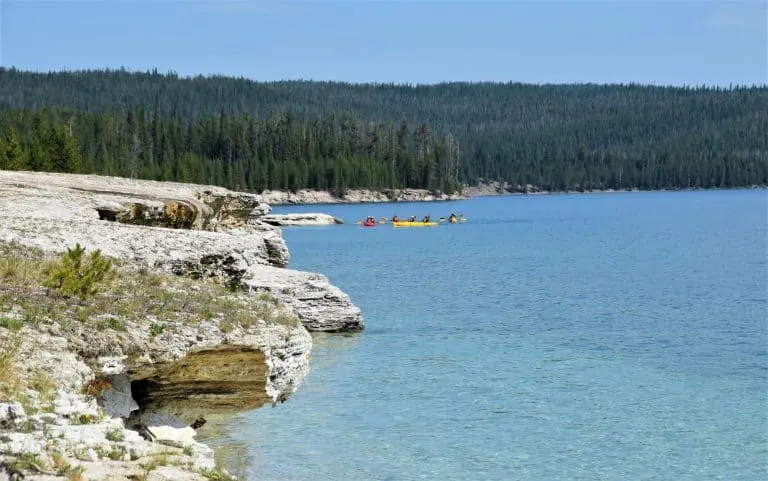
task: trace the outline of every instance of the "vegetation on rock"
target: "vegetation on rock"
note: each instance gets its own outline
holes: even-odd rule
[[[222,285],[131,267],[122,262],[96,257],[95,269],[101,274],[82,276],[84,249],[77,245],[58,258],[47,256],[40,250],[15,244],[0,243],[0,399],[26,402],[31,395],[44,401],[42,408],[49,409],[53,382],[42,373],[25,373],[19,369],[19,354],[24,338],[21,331],[25,328],[59,333],[68,337],[71,348],[85,359],[94,359],[99,356],[118,355],[134,356],[148,347],[126,333],[128,326],[146,325],[146,337],[153,337],[166,333],[173,335],[178,325],[195,326],[205,321],[215,322],[223,334],[238,329],[245,331],[265,325],[281,325],[291,328],[299,327],[301,323],[295,314],[285,309],[282,303],[265,292],[258,297],[239,294]],[[49,291],[43,287],[51,279],[80,279],[74,284],[89,294],[85,298],[59,295],[56,291]],[[97,395],[100,387],[96,381],[82,387],[84,392]],[[102,275],[106,265],[115,266],[108,276]],[[82,279],[91,280],[84,285]],[[51,272],[61,274],[52,277]]]
[[[140,367],[139,357],[156,366],[163,352],[175,337],[189,338],[190,332],[208,337],[212,328],[221,332],[239,331],[243,336],[255,334],[265,327],[294,329],[301,326],[297,317],[267,292],[257,296],[236,293],[221,285],[135,267],[123,261],[86,254],[79,243],[60,256],[47,255],[39,249],[0,241],[0,403],[18,403],[21,415],[14,420],[0,413],[0,462],[22,471],[64,475],[66,479],[88,478],[90,466],[102,459],[121,464],[134,479],[146,479],[152,471],[167,468],[162,474],[174,478],[180,471],[197,474],[186,479],[235,479],[220,469],[204,468],[191,464],[196,454],[190,446],[178,447],[151,445],[151,451],[134,452],[137,434],[126,429],[121,420],[109,418],[103,409],[94,410],[96,397],[114,388],[109,380],[97,375],[94,361],[101,356],[127,356],[126,362]],[[45,447],[42,452],[6,451],[15,445],[3,432],[28,434],[30,440],[42,440]],[[87,441],[95,443],[96,448],[81,448],[65,436],[65,429],[92,429]],[[87,278],[88,282],[74,285],[66,296],[44,284],[59,286]],[[167,336],[155,343],[150,340],[156,325],[164,326],[154,335]],[[70,406],[79,406],[85,409],[62,414]]]
[[[0,328],[18,330],[25,326],[56,325],[72,334],[79,333],[84,342],[81,346],[83,356],[113,355],[123,336],[97,334],[126,331],[126,324],[148,321],[148,334],[159,335],[175,324],[195,325],[203,321],[215,321],[223,332],[254,328],[258,322],[296,327],[301,326],[298,317],[267,292],[258,297],[242,295],[223,285],[132,267],[124,262],[104,259],[93,251],[91,255],[97,259],[96,266],[99,276],[87,272],[81,277],[84,248],[77,245],[62,256],[61,260],[47,256],[40,250],[15,244],[0,243]],[[79,286],[88,278],[86,302],[40,289],[52,278],[75,278],[80,280]],[[114,267],[109,276],[104,276],[105,262]],[[135,347],[127,344],[119,348],[129,353]],[[51,272],[64,273],[51,278]],[[94,336],[101,341],[94,343]],[[0,373],[3,365],[0,358]]]
[[[85,248],[77,244],[66,251],[52,268],[47,279],[43,282],[43,286],[53,288],[61,295],[67,297],[79,296],[82,300],[98,292],[98,285],[110,271],[112,264],[110,260],[103,257],[100,250],[94,250],[87,259],[84,259]]]

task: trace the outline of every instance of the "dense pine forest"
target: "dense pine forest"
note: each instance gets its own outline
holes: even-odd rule
[[[530,85],[514,83],[448,83],[433,85],[354,84],[308,81],[256,82],[240,78],[216,77],[181,78],[174,74],[136,73],[120,70],[36,73],[0,68],[0,168],[85,172],[155,179],[211,183],[244,190],[318,188],[322,189],[416,187],[452,191],[462,183],[474,184],[479,179],[506,181],[513,185],[531,184],[543,190],[708,188],[768,185],[768,86],[724,88],[661,87],[633,85]]]
[[[450,137],[438,137],[425,122],[411,127],[408,123],[364,124],[348,113],[339,118],[333,114],[299,123],[291,113],[273,113],[261,123],[247,114],[235,116],[225,114],[193,121],[182,119],[175,114],[163,119],[156,110],[150,115],[145,109],[94,113],[61,108],[32,110],[7,110],[0,113],[0,129],[7,133],[0,143],[0,169],[100,174],[168,181],[190,182],[225,186],[231,189],[260,192],[265,189],[296,190],[304,188],[333,191],[340,194],[349,188],[369,188],[408,187],[453,192],[459,189],[457,143]]]

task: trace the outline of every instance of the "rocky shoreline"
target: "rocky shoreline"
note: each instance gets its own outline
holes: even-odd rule
[[[220,466],[215,465],[212,449],[194,440],[198,430],[205,430],[206,417],[288,400],[308,373],[313,331],[359,331],[365,327],[360,311],[347,295],[321,275],[287,268],[290,256],[279,228],[262,221],[271,209],[261,196],[230,191],[216,187],[83,175],[0,171],[0,342],[5,353],[0,359],[0,479],[31,479],[197,480],[229,478]],[[66,298],[43,284],[50,271],[76,243],[91,253],[98,249],[115,264],[111,277],[88,300]]]
[[[697,188],[688,188],[666,189],[648,190],[636,188],[614,189],[609,188],[605,189],[592,189],[578,190],[556,191],[544,190],[532,184],[520,185],[512,185],[508,183],[503,183],[495,181],[477,183],[479,184],[473,186],[465,186],[461,193],[468,198],[490,196],[542,195],[573,194],[593,194],[631,192],[675,192],[684,191],[717,190],[758,189],[768,189],[768,185],[753,185],[740,187],[726,188],[711,188],[707,189]]]
[[[459,193],[447,194],[440,192],[434,192],[424,189],[384,189],[380,191],[375,191],[367,189],[350,189],[341,195],[337,195],[330,191],[300,190],[296,192],[274,191],[267,190],[261,193],[262,200],[271,205],[337,204],[342,203],[374,203],[397,202],[427,202],[460,200],[468,198]]]
[[[271,205],[303,205],[353,203],[427,202],[435,202],[461,200],[465,200],[477,197],[494,196],[539,195],[588,193],[644,192],[645,190],[635,188],[627,189],[594,189],[559,191],[549,191],[532,184],[520,185],[513,185],[505,182],[491,181],[482,181],[475,185],[465,185],[460,193],[449,194],[435,193],[422,189],[386,189],[382,191],[373,191],[365,189],[350,190],[343,196],[337,196],[331,191],[320,191],[302,190],[295,193],[280,191],[263,191],[262,196],[265,201]],[[308,218],[300,223],[292,223],[288,221],[284,224],[274,221],[273,225],[323,225],[332,223],[319,218],[315,219]],[[766,189],[768,186],[754,185],[742,188]],[[662,191],[702,190],[695,188],[688,189],[670,189]]]

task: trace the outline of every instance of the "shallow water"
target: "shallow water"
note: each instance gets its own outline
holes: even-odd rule
[[[311,361],[312,370],[298,392],[284,404],[247,413],[230,422],[231,440],[245,445],[249,455],[248,480],[548,480],[577,479],[763,480],[768,478],[768,367],[766,313],[766,230],[768,197],[765,190],[702,192],[593,194],[480,198],[452,203],[297,206],[274,208],[274,212],[326,212],[345,219],[344,226],[282,228],[292,256],[290,268],[322,272],[350,295],[363,312],[367,330],[357,335],[316,335]],[[448,215],[452,210],[468,217],[468,223],[416,229],[364,228],[353,223],[368,216]]]

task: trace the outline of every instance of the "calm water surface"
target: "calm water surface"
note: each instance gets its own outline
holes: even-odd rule
[[[453,203],[275,207],[274,212],[326,212],[345,219],[344,226],[283,228],[293,268],[321,272],[350,295],[363,312],[367,329],[360,335],[316,336],[308,379],[286,404],[247,413],[232,421],[230,440],[244,444],[251,460],[246,473],[252,480],[628,480],[768,480],[768,372],[766,304],[767,193],[763,191],[742,191],[529,196],[475,199]],[[366,216],[447,216],[452,210],[468,217],[468,223],[419,229],[365,228],[353,224]]]

